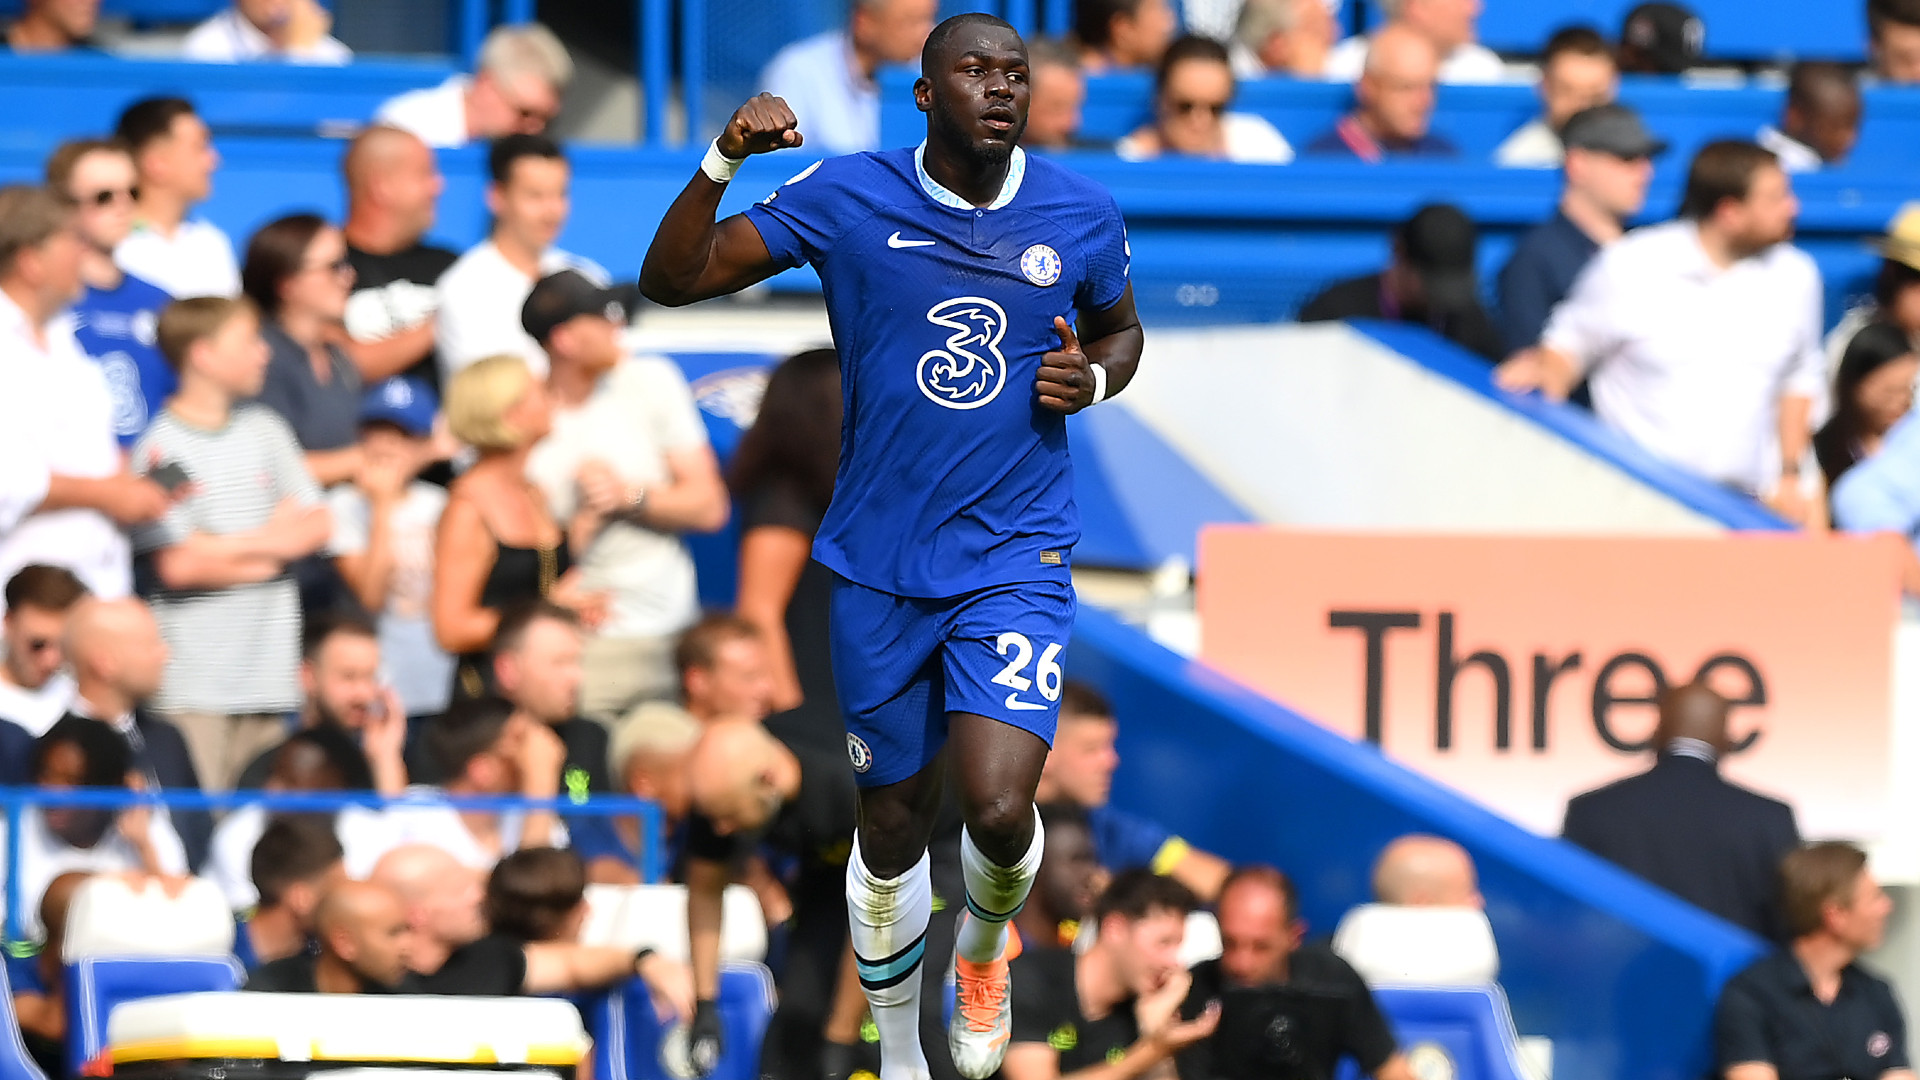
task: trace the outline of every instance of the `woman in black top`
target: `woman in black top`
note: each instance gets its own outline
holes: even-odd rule
[[[845,735],[833,683],[827,636],[827,621],[833,574],[810,557],[812,543],[832,497],[839,456],[842,413],[841,383],[837,355],[830,348],[799,353],[780,364],[770,375],[756,423],[744,436],[734,457],[728,482],[742,510],[736,613],[759,629],[768,646],[775,677],[775,708],[782,711],[767,723],[784,741],[801,743],[836,754],[842,752]]]
[[[452,485],[436,533],[432,612],[433,630],[442,649],[458,657],[452,700],[469,700],[491,691],[493,680],[489,654],[503,609],[541,596],[574,611],[591,628],[606,615],[606,595],[581,589],[565,532],[548,511],[546,500],[525,476],[528,452],[551,429],[551,407],[544,387],[519,357],[502,355],[482,359],[456,373],[449,382],[445,408],[453,436],[478,451],[478,460]]]
[[[1887,432],[1913,408],[1915,375],[1920,375],[1920,356],[1916,354],[1905,331],[1888,323],[1874,322],[1860,329],[1846,346],[1835,381],[1832,416],[1813,438],[1814,451],[1829,490],[1848,469],[1877,453]]]

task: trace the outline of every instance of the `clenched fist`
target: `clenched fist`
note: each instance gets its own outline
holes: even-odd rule
[[[801,146],[803,141],[795,114],[783,99],[768,93],[761,93],[743,104],[732,116],[717,141],[719,152],[726,157],[734,159]]]

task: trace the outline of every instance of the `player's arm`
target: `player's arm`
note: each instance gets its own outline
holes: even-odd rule
[[[666,306],[679,306],[740,290],[782,269],[770,255],[757,229],[741,214],[716,222],[717,209],[728,183],[715,179],[704,162],[663,217],[643,262],[639,284],[646,298]],[[751,155],[803,145],[793,112],[782,99],[763,93],[744,103],[730,119],[713,146],[719,156],[735,164]]]
[[[1130,381],[1136,370],[1144,347],[1144,335],[1136,311],[1130,283],[1116,303],[1101,311],[1082,312],[1077,328],[1068,324],[1064,317],[1056,317],[1054,329],[1061,339],[1061,349],[1044,354],[1035,390],[1042,406],[1061,413],[1073,413],[1119,393]],[[1103,380],[1092,372],[1096,365],[1105,371]],[[1095,396],[1104,381],[1104,396]]]

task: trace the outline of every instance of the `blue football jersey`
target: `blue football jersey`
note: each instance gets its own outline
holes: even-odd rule
[[[172,299],[164,290],[128,273],[117,288],[106,292],[89,286],[73,308],[75,338],[84,352],[103,368],[112,396],[114,432],[123,447],[131,447],[177,387],[177,376],[157,348],[156,331],[158,316]]]
[[[775,260],[788,267],[810,262],[820,275],[843,377],[844,433],[835,495],[815,541],[814,555],[821,563],[863,586],[903,596],[940,599],[1013,582],[1065,579],[1080,532],[1064,416],[1040,407],[1033,387],[1043,353],[1060,347],[1053,318],[1106,309],[1120,300],[1127,285],[1129,254],[1123,220],[1110,194],[1093,182],[1016,148],[1003,189],[988,208],[977,208],[932,180],[922,165],[920,148],[830,158],[800,173],[747,213]]]

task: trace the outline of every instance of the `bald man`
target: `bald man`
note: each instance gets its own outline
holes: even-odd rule
[[[419,993],[464,996],[503,996],[571,993],[602,988],[634,976],[643,979],[665,1009],[685,1020],[693,1009],[691,982],[684,965],[646,949],[639,950],[562,942],[527,942],[490,932],[483,913],[484,884],[480,873],[460,864],[442,849],[426,845],[404,845],[384,854],[375,866],[369,881],[392,892],[402,904],[409,943],[408,962]]]
[[[438,389],[438,367],[434,359],[435,284],[458,257],[455,252],[422,242],[435,221],[437,201],[445,185],[432,149],[412,133],[396,127],[375,124],[351,141],[341,163],[349,203],[343,230],[356,277],[346,314],[346,326],[353,343],[350,353],[365,382],[370,384],[397,374],[410,374]]]
[[[1377,859],[1373,870],[1372,885],[1376,901],[1385,905],[1484,908],[1484,899],[1478,889],[1475,865],[1465,849],[1453,841],[1429,835],[1407,835],[1390,842]]]
[[[720,1053],[718,1017],[711,1005],[717,993],[722,894],[728,883],[742,876],[750,856],[762,845],[794,858],[798,867],[785,883],[793,911],[780,1008],[774,1017],[763,1050],[763,1068],[777,1075],[807,1075],[807,1063],[819,1060],[823,1031],[847,936],[845,880],[857,795],[845,759],[783,744],[758,723],[742,718],[710,722],[688,761],[686,777],[691,806],[685,849],[690,946],[694,983],[701,1006],[691,1033],[695,1054]]]
[[[1435,103],[1440,58],[1428,37],[1399,24],[1390,24],[1373,35],[1363,71],[1355,85],[1356,108],[1336,124],[1335,128],[1307,145],[1307,155],[1351,159],[1376,165],[1394,157],[1452,158],[1460,153],[1453,143],[1429,130]]]
[[[1799,835],[1792,810],[1784,803],[1733,784],[1719,775],[1719,759],[1741,747],[1729,734],[1729,702],[1707,685],[1695,683],[1671,689],[1661,696],[1659,721],[1651,744],[1657,756],[1651,770],[1573,798],[1566,809],[1564,838],[1712,913],[1763,936],[1784,938],[1778,891],[1780,859],[1799,845]]]
[[[378,883],[345,881],[333,885],[321,898],[313,916],[320,949],[318,955],[303,953],[266,963],[249,973],[244,990],[285,993],[426,993],[408,970],[410,936],[405,906],[392,890]]]
[[[143,707],[159,688],[170,654],[151,611],[143,601],[132,597],[108,600],[85,598],[69,610],[63,645],[75,682],[76,694],[68,714],[108,724],[128,743],[135,768],[144,774],[149,788],[197,791],[202,786],[179,728]],[[203,811],[162,811],[169,815],[187,853],[189,865],[197,871],[207,858],[212,828],[211,816]],[[24,767],[25,762],[7,762],[0,771],[17,764]]]

